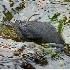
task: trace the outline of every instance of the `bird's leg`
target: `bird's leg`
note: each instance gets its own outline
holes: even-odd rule
[[[49,46],[58,48],[56,49],[57,50],[55,51],[60,53],[64,51],[64,46],[65,45],[61,44],[50,43]]]

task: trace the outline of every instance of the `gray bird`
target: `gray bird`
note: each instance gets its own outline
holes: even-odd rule
[[[21,21],[17,20],[17,21],[14,22],[16,23],[11,23],[13,22],[9,23],[15,28],[17,34],[21,40],[25,41],[34,42],[38,44],[45,43],[52,43],[61,44],[59,46],[62,47],[63,47],[64,42],[63,38],[59,35],[55,27],[50,24],[51,23],[37,21]],[[54,44],[52,45],[58,46]]]
[[[64,44],[64,40],[63,39],[58,33],[55,27],[53,26],[49,23],[37,21],[22,21],[24,22],[20,21],[17,20],[16,22],[11,25],[15,28],[16,32],[21,39],[25,41],[30,41],[38,43],[53,43],[60,44]]]

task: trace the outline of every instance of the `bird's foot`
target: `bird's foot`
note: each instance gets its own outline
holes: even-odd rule
[[[52,43],[50,44],[49,45],[49,46],[53,47],[57,47],[56,48],[55,52],[57,53],[61,53],[64,52],[64,45],[62,44],[58,44]]]

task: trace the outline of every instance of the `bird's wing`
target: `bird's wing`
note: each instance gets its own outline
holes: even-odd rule
[[[24,35],[27,39],[34,40],[41,40],[42,36],[41,38],[40,32],[37,28],[31,25],[26,25],[24,26],[20,26],[21,33],[23,34],[23,37]]]

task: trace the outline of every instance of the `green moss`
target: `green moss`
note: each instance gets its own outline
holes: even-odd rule
[[[10,6],[11,7],[13,7],[14,3],[12,0],[9,0]]]
[[[63,16],[63,24],[66,25],[68,23],[66,22],[67,18],[66,15],[64,18]]]
[[[10,21],[13,17],[13,16],[9,11],[5,12],[7,11],[3,11],[4,16],[5,14],[5,19],[9,20]]]
[[[59,21],[58,29],[58,33],[61,35],[62,32],[63,20],[59,20],[58,23]]]
[[[70,0],[64,0],[64,2],[70,2]]]
[[[66,56],[67,54],[70,58],[70,44],[66,44],[65,49]]]
[[[61,34],[63,29],[62,30],[63,25],[65,25],[69,23],[69,22],[70,21],[66,22],[67,18],[66,15],[65,18],[64,16],[62,20],[61,18],[58,22],[59,22],[58,29],[58,33]]]
[[[20,3],[20,5],[14,9],[17,11],[19,11],[23,9],[24,7],[25,9],[25,7],[24,3]]]
[[[63,19],[58,20],[58,16],[60,16],[60,13],[56,12],[58,13],[55,13],[53,17],[52,16],[51,21],[57,21],[59,23],[57,29],[58,29],[58,33],[61,34],[63,29],[63,27],[62,29],[63,25],[65,25],[69,23],[70,21],[70,19],[67,23],[67,17],[65,16],[64,15]]]
[[[20,12],[23,8],[21,6],[17,6],[19,7],[13,8],[12,9],[15,13],[19,13],[19,10]]]
[[[12,39],[16,41],[19,41],[18,35],[16,33],[13,27],[8,25],[2,24],[0,24],[0,36],[4,37],[2,38],[7,38],[8,40],[8,38]]]
[[[22,8],[25,8],[25,2],[26,1],[22,0],[22,3],[20,3]]]
[[[56,54],[52,54],[51,57],[52,60],[56,60],[63,59],[60,55],[59,53],[54,53]]]
[[[58,16],[60,16],[60,13],[56,12],[58,13],[55,13],[53,17],[52,16],[51,21],[56,21]]]
[[[22,1],[19,5],[18,7],[14,8],[14,10],[19,11],[23,9],[24,7],[25,9],[25,1],[23,0]]]

